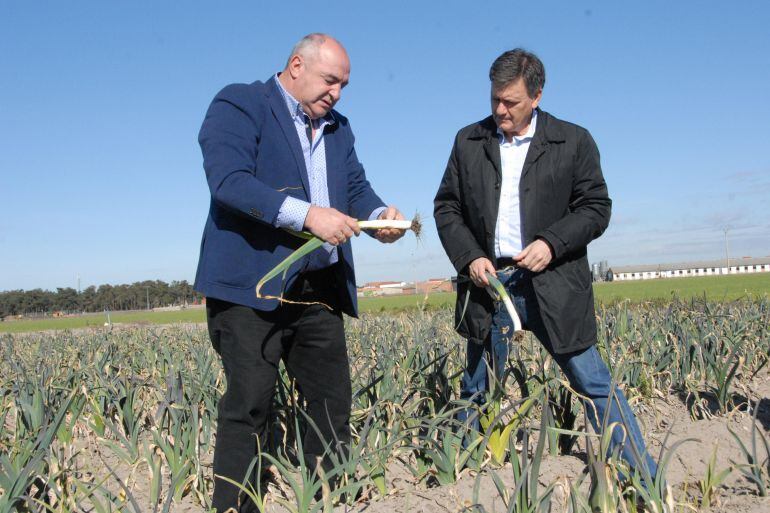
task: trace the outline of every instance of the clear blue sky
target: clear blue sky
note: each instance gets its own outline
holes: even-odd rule
[[[418,244],[411,235],[389,247],[364,238],[354,242],[359,281],[450,276],[452,271],[432,224],[432,201],[457,130],[489,114],[487,69],[498,53],[520,45],[537,53],[546,65],[547,81],[541,106],[550,113],[588,128],[598,143],[614,207],[610,229],[589,247],[589,258],[618,265],[724,257],[724,226],[729,226],[730,255],[770,256],[770,143],[770,57],[770,2],[470,2],[466,1],[408,2],[37,2],[2,0],[0,14],[0,290],[75,286],[78,273],[83,286],[153,279],[193,280],[209,200],[196,136],[210,99],[224,84],[266,79],[282,68],[292,44],[306,33],[323,30],[342,40],[352,58],[351,80],[337,108],[351,119],[359,155],[378,194],[410,215],[418,211],[426,222],[425,235]]]

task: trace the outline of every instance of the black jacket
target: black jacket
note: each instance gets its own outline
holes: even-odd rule
[[[610,220],[611,202],[601,170],[598,150],[589,132],[583,128],[560,120],[538,109],[536,129],[526,157],[519,185],[520,205],[524,246],[539,238],[549,242],[555,257],[546,269],[533,277],[533,284],[544,323],[556,353],[565,353],[589,347],[597,341],[591,276],[586,255],[587,244],[602,234]],[[487,292],[472,283],[468,275],[468,264],[481,256],[495,262],[494,239],[502,179],[497,128],[491,116],[458,131],[446,170],[434,201],[434,215],[439,235],[446,252],[458,273],[456,320],[460,334],[479,343],[485,339],[491,326],[493,304]],[[463,313],[467,291],[469,300]]]

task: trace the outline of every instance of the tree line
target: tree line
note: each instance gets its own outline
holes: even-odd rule
[[[58,288],[54,291],[38,289],[28,290],[15,290],[0,292],[0,320],[10,315],[47,315],[55,312],[74,313],[126,310],[134,310],[179,305],[186,305],[201,302],[202,296],[193,290],[192,286],[186,280],[173,281],[169,284],[160,280],[136,282],[132,284],[91,286],[79,292],[72,288]]]

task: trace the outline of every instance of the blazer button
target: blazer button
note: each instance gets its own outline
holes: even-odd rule
[[[255,210],[257,209],[252,208],[251,210],[250,208],[250,214],[254,217],[258,219],[262,218],[263,216],[263,214],[259,211]]]

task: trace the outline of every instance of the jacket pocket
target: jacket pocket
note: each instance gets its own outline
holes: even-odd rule
[[[578,258],[580,259],[565,262],[553,269],[562,279],[570,290],[582,294],[586,294],[591,288],[592,284],[590,271],[587,262],[585,258]]]
[[[457,298],[455,310],[455,324],[457,332],[462,336],[478,343],[483,342],[489,332],[492,321],[492,311],[493,307],[490,296],[485,290],[475,286],[467,275],[458,275],[457,288]]]

